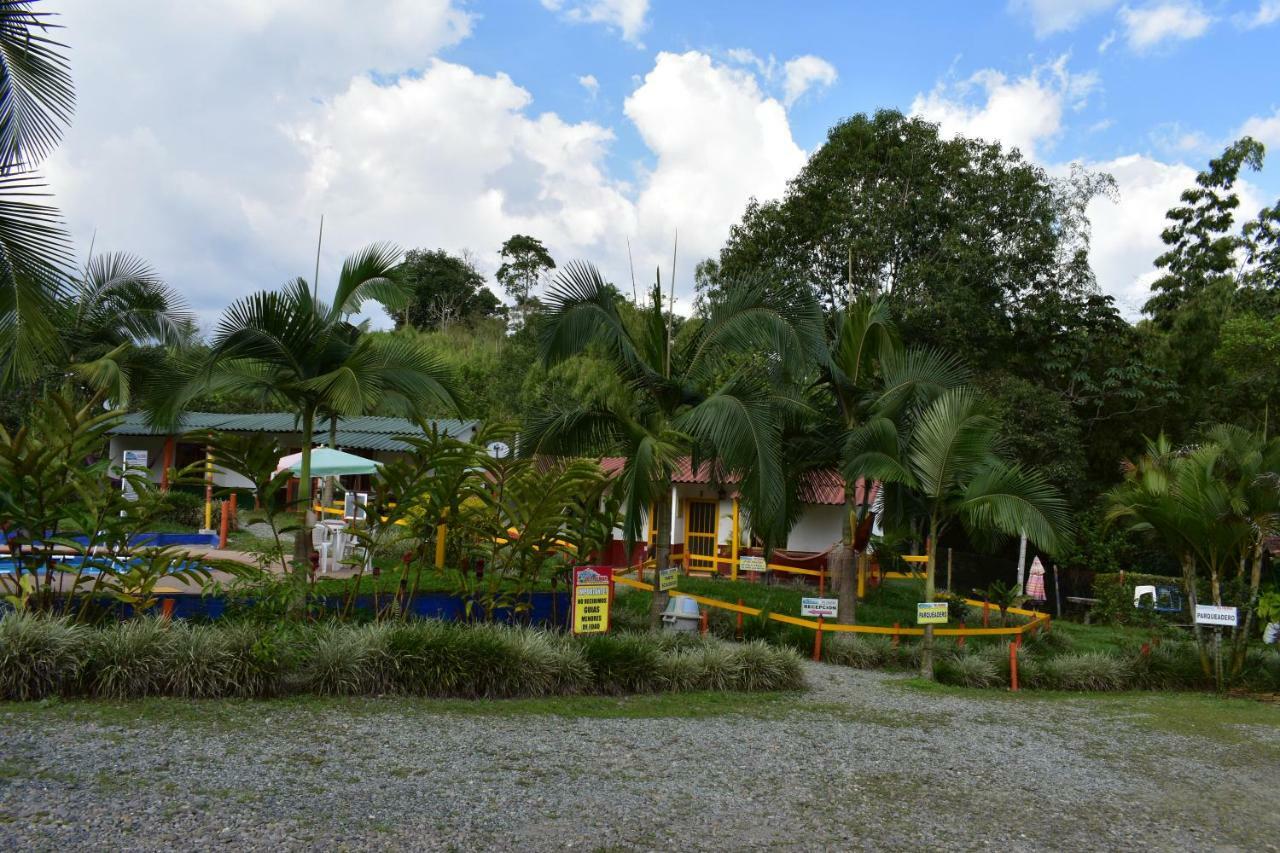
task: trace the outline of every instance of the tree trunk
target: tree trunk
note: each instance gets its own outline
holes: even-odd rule
[[[302,416],[301,453],[298,497],[303,509],[304,526],[295,533],[294,550],[294,572],[307,572],[310,568],[311,530],[315,524],[314,513],[311,500],[311,450],[314,426],[314,409],[303,409]]]
[[[1222,657],[1221,640],[1222,629],[1214,626],[1214,675],[1216,689],[1220,692],[1224,690],[1225,683]],[[1212,599],[1215,606],[1222,606],[1221,595],[1220,569],[1215,559],[1210,565]]]
[[[1231,668],[1231,674],[1233,678],[1239,674],[1244,665],[1249,638],[1253,627],[1256,609],[1258,605],[1262,572],[1262,564],[1264,539],[1260,534],[1256,539],[1253,550],[1251,571],[1249,585],[1249,595],[1243,627],[1237,629],[1237,634],[1234,638],[1234,644]]]
[[[927,565],[925,585],[925,600],[931,602],[935,596],[936,573],[936,558],[938,534],[936,515],[930,517],[930,531],[927,546]],[[933,628],[932,624],[925,624],[922,642],[921,667],[921,677],[933,681]]]
[[[661,628],[661,617],[667,606],[669,593],[658,590],[660,572],[670,566],[671,536],[671,485],[665,482],[661,487],[663,495],[655,501],[655,519],[651,519],[651,524],[656,523],[655,538],[655,573],[653,579],[654,589],[651,602],[650,621],[650,629],[656,631]]]
[[[829,557],[830,573],[838,604],[837,623],[849,625],[856,624],[856,556],[853,549],[855,543],[856,531],[854,525],[854,507],[850,486],[846,482],[845,489],[846,498],[840,545],[832,551]]]
[[[1212,677],[1212,667],[1210,658],[1200,626],[1195,623],[1195,613],[1198,602],[1194,557],[1188,555],[1182,558],[1183,579],[1187,590],[1188,602],[1192,627],[1203,672],[1206,677]]]

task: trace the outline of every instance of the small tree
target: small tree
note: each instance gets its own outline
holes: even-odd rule
[[[883,501],[889,516],[921,513],[928,529],[925,599],[932,601],[936,590],[936,567],[939,536],[956,520],[974,533],[1024,534],[1047,552],[1055,550],[1072,529],[1067,504],[1040,472],[1001,460],[996,453],[1000,422],[989,416],[976,390],[964,387],[944,392],[926,404],[904,410],[896,420],[882,415],[874,417],[851,435],[846,475],[878,479],[886,485]],[[921,676],[933,678],[933,628],[926,624],[922,647]]]

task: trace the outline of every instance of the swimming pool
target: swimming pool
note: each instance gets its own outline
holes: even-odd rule
[[[143,533],[131,537],[129,541],[130,547],[207,546],[212,548],[218,544],[218,534],[182,533]],[[87,544],[88,536],[76,536],[71,538],[82,544]],[[7,543],[7,535],[4,531],[0,531],[0,543]]]
[[[130,561],[113,559],[107,564],[108,557],[92,559],[93,565],[83,566],[86,558],[76,555],[57,555],[53,559],[57,566],[54,570],[66,573],[74,573],[79,571],[85,576],[94,576],[100,573],[105,563],[108,571],[117,572],[123,570],[128,566]],[[0,575],[11,575],[15,573],[15,561],[9,557],[0,558]],[[183,568],[188,569],[199,567],[198,563],[184,564]],[[41,577],[45,570],[41,569]]]

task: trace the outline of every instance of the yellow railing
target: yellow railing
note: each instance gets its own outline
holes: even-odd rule
[[[844,625],[824,622],[820,625],[814,620],[770,612],[766,616],[774,621],[822,631],[875,634],[901,636],[922,636],[925,629],[917,627],[893,627],[865,625]],[[1048,614],[1017,608],[1007,608],[1007,613],[1031,617],[1031,621],[1019,626],[992,628],[950,628],[934,627],[934,636],[956,636],[960,637],[979,636],[1018,635],[1032,629],[1050,625],[1050,618]],[[688,597],[706,606],[757,617],[766,611],[761,609],[722,601],[714,598],[674,590],[672,594]],[[615,574],[615,583],[639,590],[653,592],[653,585]],[[992,605],[971,599],[963,599],[970,606],[990,609]]]

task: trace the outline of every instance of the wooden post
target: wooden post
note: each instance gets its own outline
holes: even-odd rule
[[[898,632],[900,626],[898,622],[893,623],[894,633],[892,639],[892,644],[895,649],[899,647],[899,643],[900,639]]]
[[[952,547],[948,547],[947,572],[947,583],[946,588],[949,594],[953,590],[952,584],[953,552]]]
[[[230,504],[228,500],[224,499],[221,503],[220,514],[218,548],[222,550],[226,549],[229,530]]]
[[[864,551],[857,555],[856,562],[856,575],[857,579],[856,594],[856,598],[860,599],[865,598],[866,590],[866,576],[868,565],[869,564]]]
[[[1011,643],[1009,647],[1010,653],[1010,688],[1012,692],[1017,692],[1019,688],[1018,685],[1018,675],[1017,665],[1018,645]]]
[[[983,628],[989,628],[989,603],[984,600],[983,605]]]
[[[175,437],[170,435],[166,437],[162,453],[162,466],[160,487],[163,492],[169,491],[170,486],[169,471],[174,466],[175,446]]]
[[[171,619],[172,617],[176,600],[172,597],[161,599],[161,618],[166,621]]]
[[[818,589],[819,597],[823,596],[825,592],[825,578],[826,574],[824,569],[819,569],[818,578]]]
[[[735,581],[738,579],[739,543],[740,538],[739,505],[738,499],[735,497],[732,504],[732,533],[731,550],[730,554],[731,558],[731,579]]]
[[[743,635],[743,614],[740,610],[737,614],[737,633],[736,638],[740,640]],[[740,608],[743,603],[742,599],[738,598],[737,603]]]
[[[820,614],[817,619],[817,627],[815,634],[814,646],[812,659],[816,662],[821,662],[821,656],[822,637],[823,625],[823,618]]]
[[[231,520],[238,529],[238,497],[237,493],[233,491],[229,494]]]
[[[963,648],[965,645],[965,641],[966,639],[964,635],[958,635],[956,639],[956,643],[958,648]],[[962,619],[959,624],[960,629],[963,630],[967,627],[965,623]]]
[[[709,628],[709,610],[703,609],[700,615],[700,635],[707,635]]]

